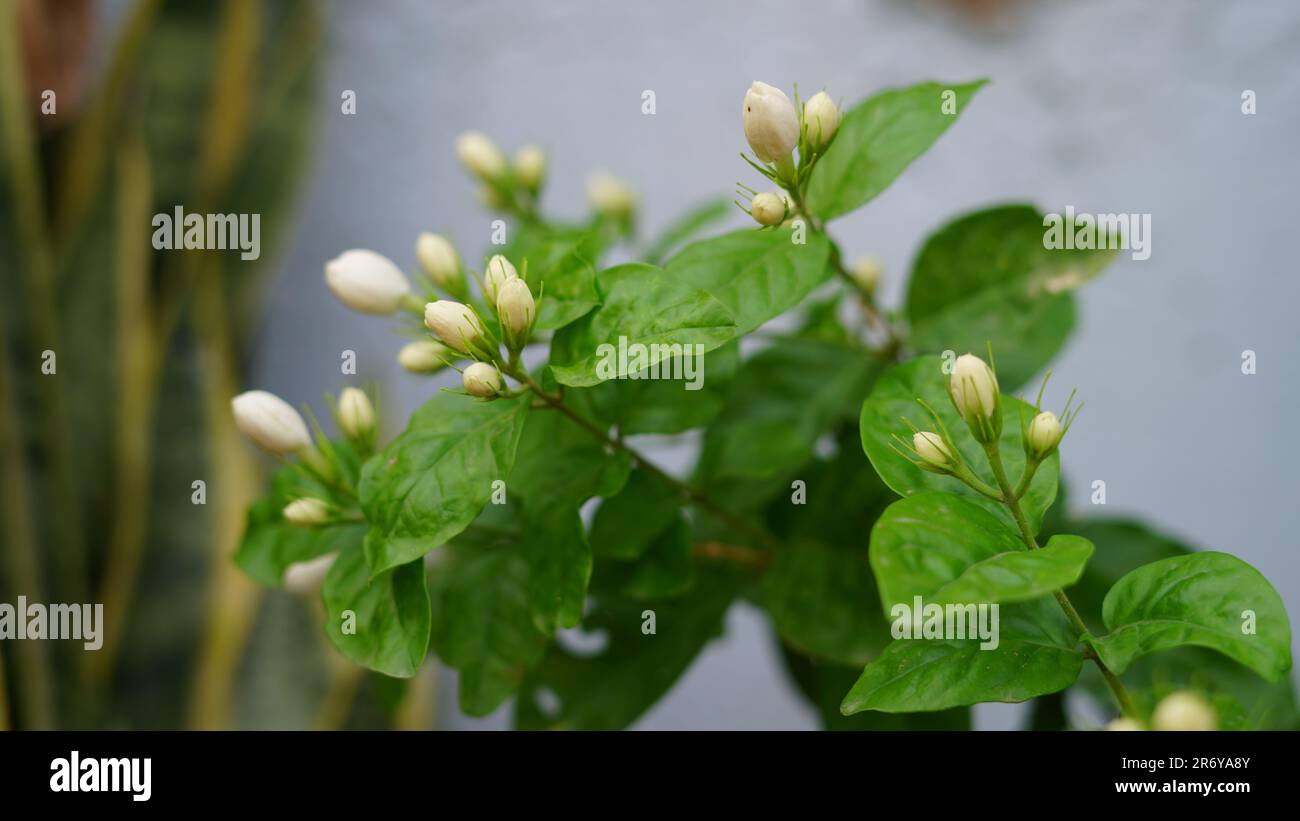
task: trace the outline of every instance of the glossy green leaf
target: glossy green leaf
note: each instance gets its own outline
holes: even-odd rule
[[[621,560],[634,560],[644,554],[658,536],[676,520],[681,503],[680,495],[666,483],[638,469],[632,471],[625,485],[618,494],[606,499],[596,511],[591,525],[590,540],[594,552],[598,555]]]
[[[710,640],[721,634],[725,614],[736,594],[736,580],[722,572],[710,571],[706,578],[701,578],[687,595],[661,601],[635,601],[602,595],[583,623],[583,632],[604,639],[598,651],[576,653],[556,643],[535,673],[529,676],[516,704],[515,725],[520,729],[612,730],[628,727],[668,691]],[[650,613],[654,613],[654,633],[646,632]]]
[[[912,161],[928,150],[956,119],[972,96],[987,81],[980,80],[963,84],[930,82],[880,92],[858,104],[844,114],[842,122],[826,154],[817,161],[808,185],[807,202],[812,212],[824,221],[845,214],[868,202],[887,188]]]
[[[492,496],[493,482],[509,477],[529,405],[529,395],[483,403],[459,394],[440,393],[415,412],[406,430],[364,466],[359,487],[360,502],[372,529],[366,540],[366,557],[373,574],[418,558],[451,539],[472,522]]]
[[[1139,568],[1120,579],[1104,599],[1103,618],[1109,633],[1090,642],[1107,667],[1120,674],[1138,657],[1172,647],[1195,645],[1217,650],[1258,673],[1268,681],[1278,681],[1291,668],[1289,620],[1280,597],[1263,576],[1247,563],[1226,553],[1206,552],[1164,559]]]
[[[677,247],[708,228],[718,224],[739,213],[731,198],[721,198],[705,202],[691,209],[666,227],[649,247],[643,255],[644,261],[650,264],[658,265]]]
[[[468,715],[481,716],[491,713],[515,693],[528,671],[544,657],[548,635],[537,627],[528,592],[529,564],[511,544],[452,544],[436,554],[428,569],[432,622],[431,645],[442,660],[459,671],[459,704]]]
[[[322,598],[326,611],[326,631],[334,645],[349,659],[370,669],[395,677],[411,677],[418,671],[427,651],[430,632],[430,608],[422,561],[416,560],[385,571],[372,578],[362,550],[354,547],[343,551],[330,568],[322,588]]]
[[[927,590],[926,601],[938,603],[1011,603],[1036,599],[1077,582],[1094,547],[1079,536],[1055,535],[1046,546],[1030,552],[1013,529],[981,507],[955,495],[930,491],[895,501],[880,518],[871,534],[871,560],[885,604],[907,603],[916,590]]]
[[[551,368],[556,380],[565,385],[582,388],[640,371],[689,352],[713,350],[738,335],[735,322],[726,307],[703,290],[681,283],[656,267],[642,264],[625,264],[599,272],[596,283],[602,298],[602,305],[559,331],[553,340]],[[629,352],[627,362],[618,362],[621,349]],[[636,359],[638,349],[632,346],[644,346],[642,361]]]
[[[913,433],[903,419],[908,418],[921,430],[931,430],[935,427],[928,413],[915,399],[921,397],[934,409],[955,439],[964,460],[978,476],[991,486],[997,486],[983,451],[953,407],[947,392],[947,378],[942,371],[942,360],[936,356],[923,356],[895,367],[881,376],[861,410],[860,428],[864,449],[877,473],[896,492],[904,496],[926,490],[940,490],[967,497],[1008,522],[1013,521],[1002,505],[979,494],[955,478],[923,471],[894,449],[893,434],[911,443]],[[1011,483],[1017,482],[1023,470],[1025,460],[1019,434],[1022,412],[1028,421],[1032,408],[1016,398],[1003,395],[1001,401],[1004,422],[1000,445],[1002,459]],[[1059,454],[1055,453],[1040,465],[1020,504],[1035,534],[1045,513],[1055,498],[1059,472]]]
[[[867,391],[880,366],[861,348],[809,339],[784,337],[743,363],[724,411],[707,430],[699,464],[701,473],[710,480],[726,477],[764,476],[797,466],[810,456],[817,441],[838,418],[851,417]]]
[[[814,289],[834,273],[828,264],[830,243],[823,234],[782,228],[774,230],[745,229],[692,243],[668,261],[665,271],[681,282],[704,290],[716,297],[733,315],[737,324],[736,336],[746,334],[797,305]]]
[[[1002,388],[1011,391],[1042,370],[1061,349],[1073,326],[1075,309],[1071,291],[1096,276],[1116,256],[1113,250],[1053,250],[1044,248],[1044,217],[1031,205],[1005,205],[970,213],[950,222],[927,239],[913,266],[905,311],[912,330],[909,343],[922,352],[939,353],[945,350],[982,352],[990,342],[996,354]]]

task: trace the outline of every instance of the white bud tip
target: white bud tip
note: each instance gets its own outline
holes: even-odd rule
[[[429,340],[417,340],[407,344],[398,352],[398,362],[401,367],[411,373],[424,374],[435,373],[446,365],[455,356],[449,349],[440,343]]]
[[[883,271],[883,266],[879,258],[875,256],[864,256],[857,259],[850,269],[850,273],[858,286],[868,293],[874,292],[878,285]]]
[[[635,193],[629,185],[620,179],[605,172],[596,172],[589,177],[587,184],[587,192],[589,203],[596,212],[611,217],[625,217],[635,209],[637,200]]]
[[[456,143],[456,153],[462,164],[475,175],[485,180],[496,180],[502,177],[506,169],[505,157],[493,141],[481,132],[473,131],[461,134]]]
[[[919,432],[913,435],[913,446],[919,456],[924,462],[937,467],[943,467],[949,465],[952,461],[952,454],[939,435],[932,432]]]
[[[1113,720],[1106,725],[1106,731],[1141,731],[1144,729],[1141,724],[1134,720],[1129,718],[1120,717]]]
[[[1214,709],[1205,699],[1191,692],[1181,691],[1170,694],[1160,701],[1153,712],[1151,722],[1153,729],[1161,731],[1209,731],[1217,729],[1217,719]]]
[[[964,354],[956,360],[950,382],[950,389],[954,403],[961,415],[969,420],[976,416],[991,418],[997,407],[998,385],[992,369],[980,358],[971,354]]]
[[[283,578],[283,586],[285,590],[296,595],[310,595],[314,593],[321,587],[332,565],[337,557],[337,553],[328,553],[317,558],[292,564],[286,569]]]
[[[354,387],[347,387],[340,394],[338,401],[338,420],[342,432],[350,438],[366,438],[375,428],[375,413],[373,405],[364,391]]]
[[[489,259],[484,272],[483,281],[484,296],[490,304],[495,305],[500,288],[507,281],[518,277],[516,268],[505,256],[497,254]]]
[[[400,305],[403,297],[410,292],[410,286],[399,267],[385,256],[366,249],[352,249],[327,262],[325,266],[325,277],[327,285],[333,294],[348,307],[363,313],[381,315],[393,313]]]
[[[444,286],[460,275],[461,265],[459,256],[451,242],[441,235],[425,232],[418,236],[416,244],[416,256],[424,270],[439,286]]]
[[[825,146],[835,134],[840,124],[841,116],[838,107],[825,91],[820,91],[804,104],[804,124],[807,141],[816,147]]]
[[[300,526],[313,526],[322,524],[329,520],[330,515],[328,505],[320,499],[309,497],[292,500],[283,510],[283,518],[292,524]]]
[[[1036,415],[1031,422],[1028,433],[1029,440],[1032,450],[1039,455],[1046,454],[1059,443],[1062,432],[1060,422],[1054,413],[1045,411]]]
[[[255,390],[242,393],[232,399],[232,410],[237,428],[258,445],[272,452],[283,455],[310,446],[311,438],[306,425],[300,414],[284,400],[266,391]]]
[[[751,214],[756,222],[764,226],[773,226],[781,224],[785,220],[787,211],[786,202],[782,196],[775,192],[763,192],[754,196],[751,202]]]
[[[469,353],[482,338],[485,332],[477,317],[469,307],[461,303],[450,300],[440,300],[426,304],[424,318],[426,327],[436,335],[444,344],[461,353]]]
[[[546,159],[544,152],[537,146],[529,145],[520,148],[516,153],[514,163],[515,178],[528,189],[535,189],[539,187],[545,175]]]
[[[508,280],[501,286],[497,294],[496,305],[498,316],[504,326],[517,336],[523,334],[529,330],[534,322],[536,311],[535,303],[527,283],[517,277]]]
[[[496,367],[490,364],[482,362],[477,362],[470,365],[463,373],[463,387],[470,395],[480,398],[488,398],[496,396],[502,389],[503,385],[500,374]]]
[[[742,125],[748,143],[760,161],[774,163],[789,159],[798,142],[800,129],[798,114],[789,98],[780,89],[756,80],[745,95],[742,112]]]

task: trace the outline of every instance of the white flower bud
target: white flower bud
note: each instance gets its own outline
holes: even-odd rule
[[[373,251],[362,249],[351,249],[327,262],[324,269],[327,285],[333,294],[348,307],[363,313],[380,315],[393,313],[400,305],[403,299],[410,291],[410,286],[400,268],[386,257]]]
[[[459,136],[456,143],[456,153],[461,163],[473,174],[484,180],[496,180],[503,176],[507,166],[505,156],[491,139],[480,132],[470,131]]]
[[[764,83],[755,81],[745,95],[742,116],[744,133],[753,153],[763,162],[781,162],[789,159],[799,139],[800,128],[798,115],[790,99],[779,89]]]
[[[1107,724],[1105,729],[1108,731],[1141,731],[1144,729],[1140,723],[1132,719],[1123,717],[1118,717]]]
[[[237,428],[261,447],[281,455],[307,448],[311,445],[311,438],[306,425],[300,414],[284,400],[266,391],[255,390],[243,393],[233,398],[232,408]]]
[[[424,374],[432,374],[444,367],[448,362],[456,357],[455,353],[441,343],[430,340],[417,340],[407,344],[398,352],[398,362],[401,367],[411,373]]]
[[[483,277],[483,290],[485,298],[489,304],[495,305],[500,288],[509,280],[518,278],[517,270],[513,264],[503,256],[499,254],[489,258]]]
[[[1034,417],[1029,426],[1028,437],[1031,450],[1036,456],[1041,457],[1049,453],[1060,441],[1062,434],[1061,424],[1055,414],[1051,412],[1041,412]]]
[[[544,178],[546,169],[546,158],[544,153],[538,146],[528,145],[520,148],[516,153],[514,160],[514,170],[516,179],[525,187],[534,191],[539,188]]]
[[[980,358],[971,354],[964,354],[956,360],[950,382],[950,393],[955,407],[971,429],[977,440],[986,444],[993,441],[1001,432],[1001,420],[997,379],[991,368]]]
[[[1191,692],[1179,691],[1169,695],[1160,701],[1153,712],[1151,722],[1153,729],[1161,731],[1209,731],[1217,729],[1217,717],[1212,706],[1201,697]]]
[[[786,201],[781,195],[775,192],[763,192],[754,196],[751,202],[751,214],[757,223],[766,226],[777,226],[785,220],[787,212]]]
[[[285,590],[296,595],[310,595],[315,593],[322,585],[332,565],[337,557],[337,553],[329,553],[310,560],[291,564],[285,570],[282,583]]]
[[[636,194],[628,184],[616,177],[605,172],[596,172],[589,177],[587,184],[587,192],[589,203],[596,212],[609,217],[620,218],[628,216],[636,207]]]
[[[533,325],[536,313],[535,303],[527,283],[521,279],[517,277],[506,280],[499,288],[496,301],[497,314],[508,336],[522,342]]]
[[[878,257],[868,255],[858,258],[849,269],[850,275],[861,290],[868,294],[872,294],[878,286],[882,274],[883,266]]]
[[[952,453],[938,434],[931,432],[918,432],[913,435],[913,446],[920,458],[926,463],[936,467],[946,467],[952,463]]]
[[[323,524],[331,519],[329,507],[323,500],[309,497],[292,500],[283,510],[283,518],[291,524],[307,527]]]
[[[831,140],[838,128],[841,118],[839,108],[825,91],[820,91],[804,104],[804,123],[809,144],[819,147],[824,146]]]
[[[484,346],[486,332],[478,318],[468,306],[451,300],[441,300],[426,304],[424,321],[426,326],[445,344],[462,354],[468,354]]]
[[[416,244],[416,254],[422,268],[437,285],[447,291],[455,293],[462,282],[461,273],[461,261],[453,244],[446,238],[440,235],[426,232],[418,236]]]
[[[374,407],[366,393],[360,389],[353,387],[347,387],[341,391],[338,401],[338,419],[341,431],[350,439],[366,441],[374,434],[376,420]]]
[[[477,362],[470,365],[463,373],[463,387],[470,395],[481,398],[488,398],[496,396],[502,389],[503,385],[500,374],[496,367],[488,363]]]

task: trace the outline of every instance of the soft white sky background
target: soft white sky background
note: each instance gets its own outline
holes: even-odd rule
[[[1088,403],[1065,452],[1072,508],[1088,507],[1087,486],[1096,477],[1108,483],[1106,515],[1135,514],[1200,546],[1230,550],[1254,564],[1280,589],[1293,615],[1300,612],[1296,548],[1296,364],[1295,193],[1300,187],[1296,137],[1300,123],[1300,6],[1286,2],[1222,3],[1042,2],[1019,5],[1004,26],[965,23],[937,4],[878,0],[819,4],[738,2],[544,3],[338,3],[333,9],[329,72],[322,91],[321,140],[301,219],[268,306],[251,383],[302,403],[340,386],[338,351],[352,347],[360,356],[360,380],[383,382],[403,414],[428,396],[428,383],[402,374],[391,360],[398,345],[384,322],[358,317],[332,300],[321,283],[323,261],[351,246],[371,247],[409,266],[417,231],[445,231],[476,264],[488,241],[488,221],[453,157],[452,142],[462,129],[482,128],[509,149],[534,141],[553,152],[547,209],[562,216],[580,213],[586,172],[604,167],[635,182],[644,195],[644,225],[652,234],[686,206],[756,177],[739,161],[741,98],[752,80],[819,89],[851,103],[881,87],[925,80],[993,79],[944,138],[879,199],[831,228],[849,256],[874,251],[886,262],[885,302],[897,304],[905,271],[925,234],[952,215],[996,201],[1029,200],[1044,208],[1152,213],[1154,253],[1146,262],[1120,261],[1080,295],[1080,327],[1056,366],[1055,406],[1075,384]],[[645,728],[802,728],[813,719],[784,680],[760,612],[739,606],[730,614],[728,631],[639,726]],[[457,716],[452,681],[442,678],[442,726],[506,726],[508,710],[478,723]],[[1020,708],[1000,705],[976,711],[980,727],[1014,727]],[[1243,377],[1238,366],[1243,348],[1258,351],[1259,374]],[[1239,96],[1246,87],[1258,93],[1258,115],[1242,116]],[[358,93],[357,116],[339,115],[340,90]],[[656,90],[658,114],[640,114],[640,93]]]

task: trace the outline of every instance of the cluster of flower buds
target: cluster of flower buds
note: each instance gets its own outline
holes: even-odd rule
[[[514,161],[510,162],[493,140],[480,132],[470,131],[461,135],[456,141],[456,153],[461,163],[480,183],[480,198],[489,208],[518,213],[531,213],[545,180],[547,165],[546,156],[542,149],[533,145],[522,146],[515,154]]]
[[[819,92],[802,105],[792,101],[782,90],[756,80],[745,94],[742,111],[742,122],[744,133],[755,159],[744,158],[759,172],[786,190],[799,196],[817,157],[824,153],[838,130],[841,120],[840,109],[825,91]],[[789,202],[772,193],[754,194],[746,211],[760,224],[767,227],[781,224],[793,211]],[[793,155],[797,148],[799,153],[797,165]]]
[[[329,483],[338,473],[334,448],[318,428],[315,442],[303,416],[280,397],[266,391],[254,390],[242,393],[232,399],[231,406],[236,428],[261,448],[278,456],[297,455],[303,468],[310,474]],[[374,449],[377,429],[375,409],[368,395],[358,388],[350,387],[342,391],[334,408],[336,423],[346,439],[364,455]],[[285,518],[296,523],[316,524],[323,511],[312,503],[320,500],[309,500],[290,511],[286,508]]]

